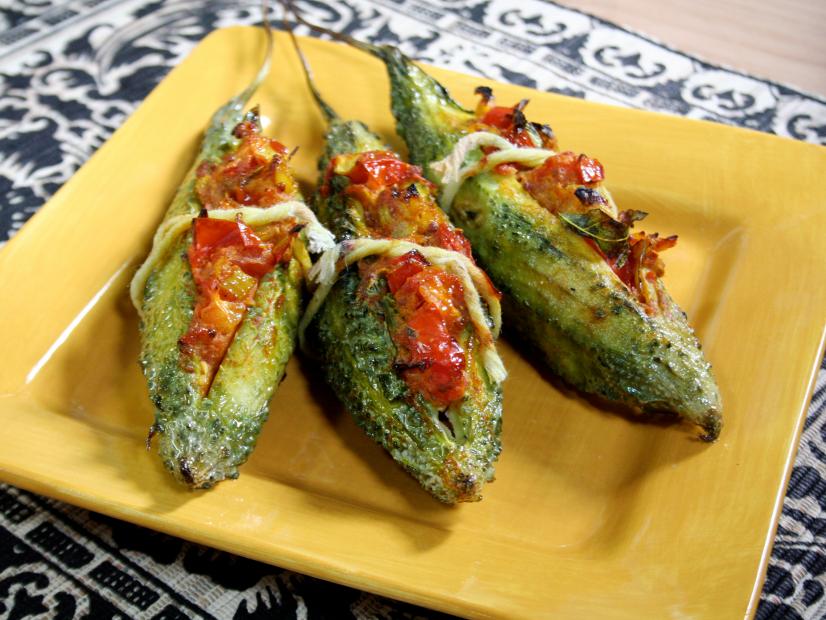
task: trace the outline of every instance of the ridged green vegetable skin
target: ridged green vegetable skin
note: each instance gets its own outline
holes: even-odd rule
[[[179,340],[189,328],[196,299],[196,291],[187,255],[193,237],[190,231],[181,236],[151,271],[143,289],[141,313],[141,364],[156,411],[156,418],[150,434],[158,434],[158,450],[165,467],[181,482],[193,488],[207,488],[224,479],[238,477],[238,468],[249,457],[268,412],[268,403],[283,375],[286,364],[294,348],[301,305],[302,271],[296,259],[277,265],[264,276],[206,395],[202,395],[197,384],[197,373],[182,364]],[[213,116],[195,163],[180,187],[163,221],[182,214],[196,217],[202,208],[195,191],[196,167],[205,162],[216,162],[237,147],[239,141],[231,131],[244,118],[243,105],[248,97],[247,92],[228,103]]]
[[[449,216],[471,241],[476,258],[504,294],[505,323],[538,348],[552,370],[576,388],[643,410],[672,412],[704,428],[703,439],[715,440],[722,424],[719,390],[699,344],[683,313],[665,293],[660,314],[650,315],[606,264],[563,219],[542,208],[514,177],[489,171],[465,180],[448,209]],[[440,180],[429,165],[449,155],[475,114],[461,108],[449,96],[445,89],[394,48],[359,45],[385,61],[391,82],[392,108],[398,131],[408,145],[411,161],[423,167],[432,181]]]
[[[471,328],[466,329],[461,343],[467,352],[470,386],[461,402],[453,404],[444,412],[410,389],[394,365],[397,352],[390,332],[396,315],[395,301],[381,277],[368,292],[369,297],[380,302],[368,302],[360,288],[363,281],[355,264],[338,279],[306,333],[307,348],[318,360],[328,382],[362,429],[386,450],[435,497],[446,503],[479,500],[483,484],[493,479],[495,461],[500,453],[501,409],[501,387],[491,382],[474,347],[479,345]],[[335,155],[385,149],[382,142],[361,123],[332,119],[326,138],[326,151],[319,164],[322,175]],[[340,239],[353,238],[359,234],[352,218],[352,200],[341,193],[350,182],[345,177],[336,175],[331,180],[329,196],[317,195],[317,210],[320,220]]]

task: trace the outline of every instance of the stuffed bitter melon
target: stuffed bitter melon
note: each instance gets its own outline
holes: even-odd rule
[[[663,264],[657,253],[673,245],[677,238],[631,232],[632,224],[646,214],[636,211],[619,212],[603,183],[604,169],[596,160],[569,152],[557,153],[555,137],[549,127],[528,122],[523,111],[526,100],[511,108],[494,107],[490,88],[476,89],[483,98],[475,112],[461,108],[442,86],[394,48],[354,43],[384,61],[391,80],[392,110],[411,157],[442,190],[441,204],[471,242],[477,259],[503,293],[506,321],[539,349],[553,371],[578,389],[643,410],[673,412],[703,428],[705,440],[715,440],[721,428],[721,404],[718,388],[691,327],[662,284]]]
[[[294,346],[301,309],[301,289],[309,264],[307,245],[318,251],[331,246],[333,239],[304,204],[288,165],[289,153],[282,144],[262,136],[257,111],[244,114],[243,107],[263,74],[263,69],[256,83],[214,114],[195,163],[182,183],[155,236],[152,252],[133,279],[131,293],[141,319],[142,350],[140,359],[157,416],[149,436],[159,434],[159,452],[164,464],[178,480],[193,488],[206,488],[226,478],[237,478],[237,468],[249,457],[268,412],[268,402],[281,379]]]
[[[480,500],[483,483],[494,479],[494,463],[500,452],[502,366],[492,342],[499,323],[498,294],[470,257],[469,245],[460,231],[453,228],[435,201],[433,185],[421,176],[421,171],[393,154],[362,123],[341,121],[323,101],[319,101],[329,121],[325,152],[319,163],[322,181],[315,203],[319,218],[341,241],[338,249],[321,256],[314,269],[320,283],[302,323],[305,349],[319,361],[327,380],[360,427],[439,500],[449,503]]]

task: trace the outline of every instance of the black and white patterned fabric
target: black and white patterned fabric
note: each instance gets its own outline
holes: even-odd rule
[[[414,58],[451,69],[582,98],[752,128],[818,144],[826,144],[826,100],[706,63],[592,16],[542,0],[342,0],[299,0],[298,4],[314,21],[374,42],[395,44]],[[0,244],[14,234],[127,118],[162,78],[210,31],[223,26],[260,23],[258,0],[4,0],[0,2]],[[443,617],[439,614],[202,547],[63,504],[8,486],[0,486],[0,617],[17,618],[392,618]],[[821,369],[789,487],[757,618],[826,618],[826,365]]]

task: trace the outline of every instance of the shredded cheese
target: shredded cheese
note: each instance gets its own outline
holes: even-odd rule
[[[317,261],[310,272],[310,281],[319,284],[299,325],[299,339],[303,349],[305,330],[312,321],[343,270],[367,256],[382,255],[397,257],[415,250],[420,253],[432,264],[439,266],[459,277],[464,288],[464,298],[470,319],[479,339],[484,367],[493,382],[500,383],[506,378],[507,373],[494,345],[494,340],[498,335],[501,328],[501,307],[496,293],[483,271],[464,255],[455,251],[394,239],[374,239],[363,238],[342,242],[325,252]],[[493,329],[489,324],[481,303],[483,297],[489,309]]]
[[[465,161],[470,152],[483,146],[492,146],[505,150],[513,148],[513,144],[499,135],[488,132],[475,132],[464,136],[455,144],[453,150],[448,156],[441,160],[430,164],[431,170],[440,175],[443,183],[449,183],[460,179],[460,172]]]
[[[448,156],[430,165],[430,169],[439,176],[439,183],[442,187],[440,204],[445,211],[449,210],[458,191],[465,180],[488,171],[503,163],[518,163],[531,168],[538,167],[556,153],[549,149],[517,147],[501,136],[487,132],[476,132],[465,136],[458,141]],[[607,188],[603,186],[598,189],[608,204],[597,207],[614,219],[618,219],[618,209],[614,200]],[[500,149],[483,158],[478,154],[465,163],[471,153],[482,146],[492,146]]]
[[[448,211],[461,185],[469,178],[492,169],[502,163],[519,163],[532,167],[539,166],[556,153],[552,150],[536,148],[519,148],[501,136],[488,132],[474,132],[463,137],[455,144],[451,153],[446,157],[430,165],[430,169],[439,176],[439,183],[442,187],[440,205]],[[500,149],[483,158],[478,154],[465,163],[469,155],[483,146],[492,146]]]
[[[336,246],[333,235],[317,221],[315,214],[302,202],[291,200],[267,208],[253,207],[245,207],[230,209],[218,209],[206,212],[209,218],[233,221],[240,215],[244,223],[252,227],[259,227],[288,218],[294,217],[306,225],[301,233],[309,251],[315,253],[324,252]],[[142,315],[143,298],[146,284],[149,276],[180,236],[192,226],[194,218],[190,215],[184,214],[170,218],[162,223],[155,233],[150,254],[134,275],[130,285],[130,294],[133,304],[140,315]],[[305,252],[299,259],[305,269],[308,263]]]

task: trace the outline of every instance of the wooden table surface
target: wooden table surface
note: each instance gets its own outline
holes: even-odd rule
[[[557,0],[562,4],[588,12],[659,40],[674,48],[697,56],[715,64],[722,64],[755,76],[770,79],[822,97],[826,96],[826,0],[657,0]]]

